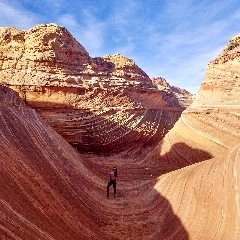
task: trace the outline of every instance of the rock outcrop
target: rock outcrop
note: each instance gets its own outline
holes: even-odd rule
[[[222,109],[235,108],[239,108],[240,88],[240,75],[239,70],[240,60],[239,62],[240,54],[240,35],[238,35],[232,38],[231,38],[227,45],[221,53],[218,58],[211,62],[209,64],[207,68],[207,74],[205,79],[197,95],[192,108],[203,108],[205,109],[210,108]]]
[[[39,25],[27,31],[23,31],[13,28],[0,28],[0,68],[1,76],[0,83],[5,85],[17,91],[30,107],[36,109],[40,116],[68,141],[80,151],[85,152],[109,153],[132,149],[136,147],[140,149],[146,146],[151,146],[157,143],[175,123],[185,108],[171,91],[159,90],[153,85],[151,79],[131,60],[119,54],[95,58],[91,58],[88,53],[71,35],[66,29],[55,24]]]
[[[137,239],[154,239],[160,229],[164,230],[164,236],[169,236],[168,226],[171,222],[171,232],[179,232],[187,238],[188,234],[178,218],[173,211],[168,200],[154,189],[155,177],[159,175],[158,169],[154,167],[129,158],[118,156],[102,156],[81,155],[39,117],[35,110],[28,108],[15,92],[3,86],[0,86],[0,162],[1,166],[0,173],[0,209],[1,213],[0,224],[0,238],[12,240],[56,239],[61,240],[120,239],[124,240]],[[112,188],[110,192],[110,199],[106,199],[106,175],[114,164],[119,168],[119,181],[117,187],[117,199],[112,199]]]
[[[158,170],[152,167],[148,168],[133,159],[116,157],[81,155],[39,117],[35,110],[28,108],[18,97],[16,93],[4,86],[0,86],[0,162],[1,166],[0,173],[0,210],[1,214],[0,223],[0,239],[20,240],[32,240],[39,239],[43,240],[56,239],[60,240],[121,239],[127,240],[134,239],[149,239],[159,229],[164,229],[170,220],[175,222],[175,228],[187,237],[187,233],[166,199],[160,195],[153,188]],[[112,199],[112,188],[110,199],[106,199],[106,178],[107,172],[114,163],[119,167],[119,179],[116,199]]]
[[[119,155],[103,156],[88,154],[80,154],[57,133],[18,97],[16,93],[4,86],[0,86],[0,197],[0,239],[22,239],[26,240],[41,239],[76,240],[101,239],[117,239],[121,240],[140,239],[165,240],[186,239],[240,239],[240,213],[240,189],[239,185],[240,179],[240,115],[239,88],[238,49],[228,48],[224,53],[224,62],[221,54],[219,58],[209,64],[206,77],[194,102],[182,115],[174,126],[151,152],[146,158],[132,158]],[[118,167],[119,175],[116,198],[105,199],[106,191],[106,174],[114,166]],[[46,109],[60,104],[57,97],[55,102],[45,102]],[[238,36],[230,41],[238,43]],[[116,123],[113,117],[108,124]],[[224,85],[226,80],[229,85]]]
[[[197,155],[194,151],[195,147],[200,148],[208,153],[206,158],[215,157],[221,157],[239,142],[240,134],[239,118],[240,104],[240,95],[239,91],[240,81],[240,61],[237,53],[240,51],[240,37],[236,36],[230,40],[227,46],[215,61],[210,62],[207,68],[206,75],[200,89],[195,98],[193,104],[182,113],[181,117],[174,127],[164,139],[164,141],[157,147],[160,149],[160,155],[165,155],[165,153],[169,152],[169,147],[179,143],[189,146],[193,149],[193,156],[189,155],[190,151],[186,155],[184,147],[179,148],[175,148],[175,151],[171,151],[171,157],[169,154],[166,161],[176,167],[176,162],[180,167],[201,161],[205,157],[198,159]],[[183,156],[182,160],[180,161],[177,156]],[[233,45],[237,47],[234,48],[228,47]]]
[[[151,79],[154,85],[160,90],[161,90],[174,94],[175,96],[178,100],[180,104],[183,108],[185,108],[189,107],[192,103],[194,98],[193,94],[192,94],[186,90],[178,87],[172,86],[166,81],[166,79],[159,77],[157,78],[153,78]]]
[[[240,60],[239,56],[240,48],[240,36],[238,35],[230,40],[227,46],[216,60],[212,61],[208,66],[206,73],[206,77],[201,86],[192,105],[184,111],[174,127],[148,156],[146,161],[156,165],[160,172],[167,173],[159,177],[155,189],[169,200],[175,212],[180,219],[188,233],[188,239],[236,239],[240,238],[239,226],[240,220],[239,209],[240,205],[239,198],[239,190],[240,130],[240,97],[239,93],[240,79]],[[170,239],[185,239],[174,233]]]

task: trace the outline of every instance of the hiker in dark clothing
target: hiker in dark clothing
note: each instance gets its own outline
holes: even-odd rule
[[[117,169],[115,166],[109,174],[109,178],[107,188],[107,198],[109,198],[109,189],[111,185],[113,185],[114,193],[114,199],[116,195],[116,183],[118,175],[117,173]]]

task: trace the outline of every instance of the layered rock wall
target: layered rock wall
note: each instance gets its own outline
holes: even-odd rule
[[[207,68],[206,72],[206,76],[197,95],[192,108],[196,108],[199,106],[202,108],[211,108],[213,107],[219,109],[239,108],[240,90],[240,74],[239,70],[240,60],[240,52],[239,54],[240,46],[240,35],[237,35],[229,40],[226,46],[220,54],[218,58],[210,62]]]
[[[131,158],[119,155],[105,156],[80,154],[40,118],[35,111],[25,106],[22,100],[12,91],[4,86],[0,86],[0,187],[0,209],[1,213],[0,224],[0,238],[5,239],[61,239],[117,239],[121,240],[140,239],[172,239],[240,239],[240,216],[239,212],[240,178],[239,167],[240,153],[240,105],[238,91],[239,87],[238,74],[238,45],[234,43],[235,48],[227,47],[222,61],[222,55],[209,65],[206,78],[193,104],[185,111],[174,126],[150,153],[146,158]],[[161,128],[175,117],[175,105],[162,105],[158,108],[137,107],[135,101],[130,101],[131,96],[117,97],[105,103],[106,113],[96,107],[97,111],[75,107],[71,102],[82,94],[74,94],[79,88],[63,86],[62,91],[54,86],[39,86],[42,91],[29,91],[33,85],[17,85],[10,85],[25,97],[28,104],[33,104],[46,120],[61,130],[61,121],[65,124],[69,119],[69,136],[76,131],[74,117],[79,118],[84,126],[81,130],[88,130],[88,136],[97,135],[91,141],[95,149],[99,147],[97,140],[107,144],[106,139],[117,140],[118,146],[129,145],[131,150],[140,142],[131,142],[131,138],[115,139],[117,131],[126,136],[136,133],[134,139],[149,139],[145,132],[155,131],[156,127],[150,128],[147,119],[155,118]],[[119,180],[117,184],[117,196],[113,200],[111,188],[110,198],[106,199],[107,172],[115,165],[119,171]],[[127,107],[121,110],[110,106],[115,101],[123,101]],[[85,101],[93,104],[97,98],[88,96]],[[138,99],[142,97],[134,94],[131,98]],[[79,131],[78,139],[86,133]],[[215,85],[216,92],[208,90]],[[170,126],[159,131],[169,131]],[[24,92],[23,87],[30,87]],[[41,101],[37,101],[37,93]],[[111,144],[111,152],[115,151]],[[59,126],[56,120],[56,115],[59,121]],[[129,108],[130,103],[135,107]],[[150,100],[143,103],[150,104]],[[75,101],[76,105],[82,103]]]
[[[188,239],[239,239],[239,202],[238,197],[239,193],[240,125],[240,99],[239,90],[240,82],[239,78],[240,70],[240,63],[239,54],[240,50],[239,41],[239,35],[230,40],[226,47],[216,60],[210,62],[207,69],[205,78],[198,93],[192,105],[184,111],[174,127],[148,156],[145,161],[156,165],[160,172],[165,173],[159,177],[155,189],[165,197],[171,204],[175,212],[181,221],[188,233]],[[181,239],[181,235],[175,232],[171,235],[170,239]],[[161,230],[155,235],[155,239],[165,234]]]
[[[192,105],[184,111],[175,126],[158,146],[158,150],[155,152],[159,157],[169,151],[170,146],[181,143],[192,148],[195,158],[188,156],[189,152],[185,155],[184,147],[176,148],[171,155],[169,153],[166,161],[172,162],[172,166],[176,166],[175,162],[179,160],[179,167],[195,163],[204,159],[198,154],[195,154],[194,150],[196,147],[207,152],[208,158],[219,157],[226,153],[239,142],[240,136],[240,125],[239,127],[240,118],[239,114],[240,108],[240,97],[239,93],[240,79],[240,70],[239,66],[240,62],[238,55],[240,50],[239,41],[239,35],[231,39],[223,51],[216,60],[210,62],[207,68],[206,76],[196,97]],[[178,156],[183,156],[177,160]],[[199,155],[199,160],[197,160],[198,156]]]
[[[141,160],[125,158],[119,156],[107,157],[81,155],[53,130],[40,119],[34,110],[27,108],[14,92],[4,87],[0,87],[0,142],[1,184],[0,193],[1,197],[0,206],[2,216],[0,220],[0,237],[8,239],[60,239],[117,239],[121,240],[140,239],[235,239],[239,239],[239,216],[238,212],[239,206],[238,196],[239,192],[239,144],[227,151],[222,157],[214,158],[176,170],[163,174],[167,165],[159,164],[160,159]],[[112,189],[110,189],[110,199],[105,199],[106,189],[106,175],[111,166],[118,166],[120,180],[117,186],[117,198],[112,200]],[[184,146],[186,156],[192,148],[186,145],[175,145],[170,148],[168,152],[180,152],[174,156],[177,162],[182,156],[180,151]],[[200,151],[200,145],[195,144],[195,155],[200,154],[204,156],[208,151]]]
[[[51,128],[42,121],[34,110],[26,107],[24,103],[20,100],[17,94],[10,89],[0,86],[0,152],[1,150],[0,161],[1,166],[0,173],[0,210],[1,214],[0,223],[0,239],[22,239],[26,240],[43,239],[111,239],[106,233],[102,231],[95,218],[95,210],[91,205],[85,203],[88,198],[88,192],[84,190],[87,188],[95,189],[94,184],[84,177],[84,167],[78,159],[79,155],[68,143]]]
[[[155,181],[151,171],[157,173],[157,169],[151,167],[146,170],[145,166],[133,159],[123,158],[115,155],[114,157],[81,155],[39,117],[35,111],[25,106],[24,102],[19,99],[16,93],[4,86],[0,86],[0,162],[1,166],[0,173],[0,209],[1,213],[0,224],[0,239],[22,239],[26,240],[45,239],[71,240],[76,239],[80,240],[101,239],[151,239],[158,229],[163,229],[169,215],[175,223],[175,230],[180,229],[183,234],[188,236],[177,216],[173,213],[167,200],[156,192],[153,188]],[[118,183],[116,200],[112,198],[112,189],[110,189],[110,198],[106,199],[107,174],[113,165],[118,164],[120,181]],[[158,215],[159,211],[165,213],[160,219]]]
[[[71,35],[66,29],[55,24],[43,24],[26,31],[22,31],[14,28],[1,28],[0,33],[0,68],[1,76],[0,83],[8,86],[18,92],[28,105],[36,109],[39,114],[66,139],[80,151],[94,151],[98,153],[108,153],[132,149],[135,145],[139,148],[156,144],[174,124],[179,117],[184,108],[174,94],[169,91],[159,90],[153,85],[148,75],[137,66],[134,61],[119,54],[95,58],[91,58],[85,49]],[[129,145],[123,144],[127,138]]]
[[[240,238],[239,227],[240,222],[239,211],[240,204],[238,199],[239,193],[239,174],[240,145],[238,144],[225,153],[223,156],[204,161],[200,163],[191,165],[185,168],[160,176],[156,185],[155,189],[170,202],[174,212],[179,218],[187,233],[187,238],[185,232],[181,231],[173,231],[168,235],[167,231],[160,229],[155,233],[154,239],[222,239],[236,239]],[[174,229],[174,223],[169,223],[169,229]]]
[[[154,85],[160,90],[161,90],[174,94],[174,96],[178,99],[179,103],[184,109],[190,106],[192,103],[194,99],[194,95],[184,89],[179,88],[179,87],[172,86],[163,78],[159,77],[157,78],[153,78],[151,79]]]

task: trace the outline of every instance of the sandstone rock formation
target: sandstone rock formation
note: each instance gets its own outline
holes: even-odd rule
[[[159,90],[153,85],[151,80],[132,60],[120,55],[91,58],[87,52],[71,35],[66,29],[55,24],[39,25],[27,31],[23,31],[13,28],[0,28],[0,59],[1,83],[17,91],[27,104],[32,107],[60,134],[80,151],[86,152],[109,153],[132,149],[136,146],[140,148],[153,145],[162,138],[180,116],[185,107],[179,101],[171,91]]]
[[[151,79],[154,85],[160,90],[166,91],[170,93],[173,93],[178,100],[180,104],[183,108],[187,108],[188,107],[192,104],[194,97],[191,93],[184,89],[179,88],[179,87],[172,86],[163,78],[159,77],[157,78],[153,78]]]
[[[47,93],[38,92],[40,101],[35,98],[35,106],[44,118],[44,122],[33,109],[26,107],[23,101],[17,97],[16,93],[4,86],[0,86],[0,214],[0,238],[5,239],[47,239],[69,240],[108,239],[128,240],[137,239],[167,240],[210,239],[240,239],[240,200],[240,176],[240,118],[239,77],[240,71],[238,67],[240,61],[238,57],[240,36],[235,36],[230,42],[221,55],[209,64],[206,77],[192,105],[184,111],[177,123],[145,158],[124,156],[120,154],[105,156],[90,154],[80,154],[45,122],[55,121],[50,114],[58,117],[60,122],[66,122],[66,115],[70,120],[72,114],[76,117],[73,105],[59,100],[71,99],[68,85],[61,87],[62,91],[40,85]],[[105,199],[106,191],[106,174],[113,166],[117,166],[119,171],[119,180],[117,186],[117,199]],[[105,105],[108,111],[116,112],[121,118],[114,114],[99,118],[98,128],[105,128],[101,121],[107,120],[107,126],[113,125],[117,132],[116,118],[125,121],[124,114],[118,109],[109,107],[109,102]],[[144,111],[148,114],[158,108],[148,108],[146,104],[151,104],[151,98],[140,107],[128,107],[130,103],[136,104],[128,94],[125,111],[132,109],[137,112]],[[77,108],[81,119],[84,115],[84,124],[92,126],[91,122],[93,111]],[[34,104],[29,90],[33,85],[25,85],[27,104]],[[2,61],[4,66],[10,66],[11,62],[8,58]],[[22,86],[12,85],[23,96]],[[75,91],[80,89],[73,86],[71,96],[75,99]],[[126,139],[118,144],[131,144],[130,139]],[[174,104],[170,101],[169,109],[174,113]],[[103,131],[92,131],[91,134],[97,132],[96,141]],[[166,124],[169,118],[159,118]],[[106,131],[105,135],[110,135],[112,131]],[[137,132],[141,133],[144,128],[140,128]],[[5,73],[14,67],[8,67]],[[164,109],[163,114],[167,107],[163,103]],[[149,125],[141,125],[148,129]],[[91,102],[89,96],[86,101]],[[131,145],[131,152],[135,148]],[[125,73],[117,71],[120,75]],[[81,103],[76,100],[76,105]]]
[[[178,217],[188,234],[186,238],[186,235],[176,231],[169,233],[168,238],[160,237],[165,236],[166,232],[161,230],[155,233],[154,239],[181,239],[239,239],[240,235],[239,230],[239,204],[239,173],[240,145],[238,144],[222,157],[214,158],[202,162],[197,164],[193,164],[185,168],[165,174],[159,177],[155,189],[170,202],[174,212]],[[169,227],[171,230],[171,222]]]
[[[25,240],[42,239],[110,239],[106,234],[101,231],[95,213],[90,201],[87,205],[86,200],[88,196],[87,188],[96,189],[98,186],[93,186],[93,182],[90,182],[80,173],[85,170],[80,161],[76,161],[79,157],[77,152],[54,131],[41,120],[34,110],[27,108],[24,104],[18,97],[16,93],[6,87],[0,86],[0,162],[1,166],[0,171],[0,211],[1,215],[0,222],[0,239],[21,239]]]
[[[223,157],[211,159],[162,175],[167,166],[152,158],[148,161],[139,159],[121,158],[120,156],[108,157],[81,155],[40,119],[34,110],[25,107],[23,101],[17,98],[15,93],[4,87],[0,87],[0,117],[0,145],[1,149],[0,162],[1,166],[0,189],[1,200],[0,205],[1,212],[0,227],[0,235],[2,239],[57,239],[62,240],[81,239],[154,239],[239,239],[239,214],[237,210],[239,206],[238,196],[239,192],[239,143]],[[105,175],[112,165],[118,166],[120,179],[117,186],[117,198],[105,200]],[[191,151],[191,147],[185,145],[185,154]],[[195,145],[195,152],[204,154],[206,152],[198,150]],[[175,144],[169,152],[180,148]]]
[[[239,56],[240,48],[240,36],[238,35],[230,40],[227,46],[216,60],[212,61],[208,66],[205,79],[192,105],[182,113],[181,117],[172,129],[149,155],[145,161],[154,163],[159,170],[168,174],[160,176],[155,187],[173,206],[173,210],[178,216],[188,233],[188,239],[240,239],[239,225],[240,221],[239,209],[240,205],[239,196],[239,190],[240,130],[240,97],[239,93],[240,79],[240,60]],[[172,239],[186,239],[180,237],[177,233],[172,233]]]
[[[239,121],[240,99],[239,87],[240,85],[240,70],[239,65],[240,61],[238,55],[240,48],[238,45],[240,41],[240,37],[236,36],[230,40],[227,46],[219,56],[217,59],[209,63],[206,73],[206,77],[201,86],[192,105],[182,113],[181,117],[174,127],[165,138],[163,142],[158,147],[159,150],[161,147],[160,155],[163,155],[169,151],[169,147],[179,143],[189,146],[194,150],[196,145],[202,150],[206,151],[208,156],[198,158],[193,150],[193,153],[196,157],[189,155],[185,155],[185,151],[184,148],[176,148],[175,151],[171,151],[171,156],[169,155],[166,160],[168,163],[172,162],[172,165],[176,166],[175,162],[177,161],[179,166],[180,167],[201,161],[203,159],[209,156],[216,157],[221,157],[239,142],[240,132]],[[179,155],[183,157],[181,161],[177,160]],[[233,45],[237,47],[234,48],[228,47]]]
[[[198,108],[199,104],[203,108],[214,108],[218,109],[239,108],[239,100],[240,94],[239,90],[240,86],[239,81],[239,59],[240,55],[239,51],[240,39],[240,35],[238,35],[232,38],[231,38],[227,45],[221,53],[218,58],[211,62],[210,63],[207,68],[207,75],[198,93],[194,102],[193,108]]]

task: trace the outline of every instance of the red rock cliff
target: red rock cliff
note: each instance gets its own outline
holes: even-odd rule
[[[0,28],[0,66],[1,76],[0,83],[10,87],[18,92],[28,105],[36,109],[39,114],[59,133],[70,143],[81,151],[102,153],[107,152],[115,152],[148,146],[156,144],[174,124],[179,117],[184,108],[179,102],[175,95],[169,91],[159,90],[154,86],[148,76],[132,60],[118,54],[99,58],[91,58],[85,49],[71,35],[66,29],[55,24],[39,25],[27,31],[23,31],[13,28]]]
[[[163,90],[170,93],[174,94],[177,99],[178,99],[179,103],[183,108],[187,108],[188,107],[192,104],[194,97],[192,94],[184,89],[179,88],[179,87],[172,86],[163,78],[159,77],[157,78],[153,78],[151,79],[153,83],[159,90]]]
[[[0,223],[0,239],[22,239],[26,240],[43,239],[111,239],[108,234],[102,231],[94,216],[96,211],[100,211],[97,207],[94,211],[94,207],[85,203],[88,198],[88,194],[85,188],[98,189],[98,187],[84,177],[84,167],[79,158],[79,154],[60,136],[51,128],[44,123],[33,109],[27,108],[14,91],[0,85],[0,166],[0,210],[1,214]]]

